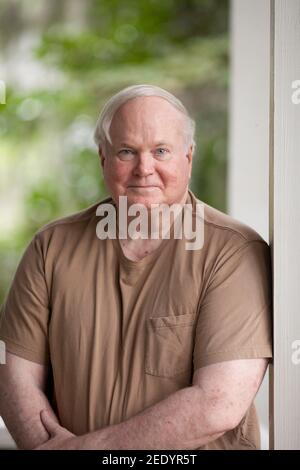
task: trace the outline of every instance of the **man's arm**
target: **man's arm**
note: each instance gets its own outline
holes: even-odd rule
[[[84,436],[83,443],[83,448],[118,449],[195,449],[219,437],[226,432],[236,427],[244,416],[256,394],[266,371],[267,363],[266,359],[249,359],[224,362],[201,368],[194,372],[193,386],[180,390],[136,416],[124,422]]]
[[[44,392],[46,385],[48,371],[48,367],[43,365],[31,362],[8,352],[6,354],[6,364],[0,365],[0,413],[9,431],[16,443],[19,449],[31,449],[43,443],[49,439],[48,433],[41,422],[40,417],[40,413],[42,409],[48,409],[56,421],[58,421]]]
[[[42,419],[51,435],[50,442],[45,444],[44,449],[54,448],[88,449],[195,449],[216,439],[226,432],[236,427],[245,415],[259,388],[267,366],[267,359],[251,359],[228,361],[207,366],[195,371],[192,386],[180,390],[128,420],[70,440],[64,440],[64,429],[49,419]]]

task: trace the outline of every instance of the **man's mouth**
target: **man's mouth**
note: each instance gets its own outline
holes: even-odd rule
[[[158,188],[158,186],[154,185],[130,185],[129,188],[141,188],[145,189],[150,188]]]

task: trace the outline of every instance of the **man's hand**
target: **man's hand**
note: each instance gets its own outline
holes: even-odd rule
[[[41,421],[48,433],[50,437],[48,441],[41,445],[35,448],[34,450],[74,450],[79,449],[79,438],[69,431],[58,424],[46,410],[42,410],[40,414]]]

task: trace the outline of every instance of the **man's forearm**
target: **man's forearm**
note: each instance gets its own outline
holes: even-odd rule
[[[45,409],[51,410],[51,406],[45,394],[40,390],[33,386],[24,383],[23,385],[19,384],[15,388],[12,383],[8,386],[0,388],[0,412],[5,423],[16,444],[19,449],[32,449],[45,442],[49,439],[49,435],[40,420],[40,410]]]
[[[222,416],[220,416],[220,424],[219,429],[212,425],[208,415],[210,411],[206,405],[204,396],[201,404],[201,393],[197,387],[188,387],[178,391],[133,417],[119,424],[110,426],[94,432],[78,437],[78,449],[85,449],[195,449],[221,436],[227,429],[222,424]]]

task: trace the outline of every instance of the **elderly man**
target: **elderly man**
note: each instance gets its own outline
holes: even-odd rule
[[[127,87],[110,99],[100,115],[95,133],[104,177],[110,197],[77,214],[52,222],[38,231],[25,251],[2,310],[0,337],[6,344],[7,362],[0,367],[0,412],[19,448],[60,449],[257,449],[260,445],[258,422],[253,402],[266,370],[268,359],[272,356],[271,337],[271,281],[269,247],[255,231],[204,203],[203,242],[200,249],[187,250],[184,237],[164,237],[159,223],[159,237],[100,237],[96,235],[101,205],[110,204],[119,212],[121,196],[125,197],[129,208],[136,204],[145,207],[149,215],[154,207],[189,204],[194,215],[199,202],[188,188],[194,147],[194,123],[179,100],[163,89],[149,85]]]

